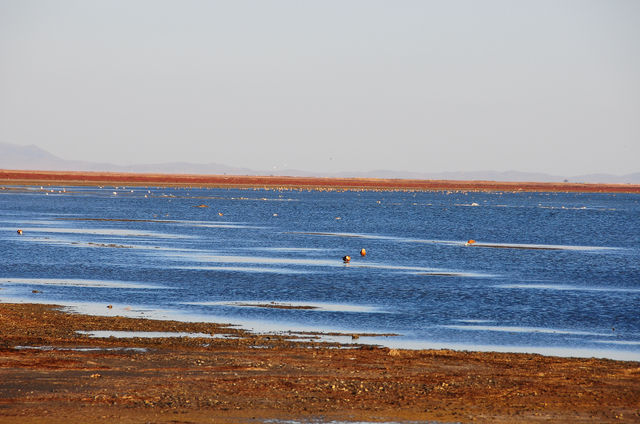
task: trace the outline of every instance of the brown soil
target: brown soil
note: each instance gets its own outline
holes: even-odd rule
[[[0,423],[57,423],[104,422],[133,423],[252,422],[274,419],[314,420],[422,421],[514,423],[551,421],[577,423],[640,422],[640,363],[593,359],[569,359],[534,355],[443,351],[411,351],[361,346],[352,350],[326,344],[289,341],[282,336],[253,335],[224,325],[85,316],[64,313],[52,306],[25,304],[0,304]],[[232,335],[236,338],[168,338],[96,339],[77,334],[76,330],[174,331]],[[101,348],[97,350],[76,350],[80,347]]]
[[[275,176],[238,176],[216,175],[160,174],[54,171],[0,170],[0,183],[11,185],[45,185],[49,184],[72,185],[118,185],[141,186],[194,186],[198,187],[287,188],[329,190],[347,189],[352,190],[422,190],[503,191],[585,192],[613,192],[640,193],[640,184],[601,184],[567,183],[513,182],[424,180],[402,179],[343,178],[289,177]]]

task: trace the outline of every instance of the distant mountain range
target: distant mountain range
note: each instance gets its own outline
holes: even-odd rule
[[[34,145],[24,146],[0,142],[0,169],[14,169],[60,171],[93,171],[185,174],[272,175],[273,171],[256,170],[234,167],[213,163],[206,164],[175,162],[152,164],[137,164],[125,166],[108,163],[68,160],[60,158]],[[462,180],[530,182],[561,182],[565,180],[572,182],[601,183],[621,183],[640,184],[640,172],[623,175],[601,174],[590,174],[574,176],[564,176],[514,171],[499,172],[495,171],[451,172],[411,172],[388,170],[376,170],[364,172],[321,173],[291,169],[278,171],[279,176],[297,176],[383,178],[446,180]]]

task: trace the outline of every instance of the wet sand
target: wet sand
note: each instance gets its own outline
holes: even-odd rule
[[[13,185],[46,185],[50,184],[67,185],[118,185],[141,186],[207,187],[248,188],[281,188],[331,190],[405,190],[428,191],[454,190],[465,191],[533,191],[556,192],[585,192],[640,193],[640,184],[605,184],[518,182],[422,180],[408,179],[340,178],[292,177],[270,176],[193,175],[183,174],[152,174],[130,173],[94,172],[0,170],[0,184]]]
[[[111,317],[98,317],[64,313],[52,305],[0,304],[0,423],[40,423],[115,422],[124,423],[259,422],[267,419],[340,421],[422,421],[516,423],[549,421],[579,423],[640,422],[640,363],[597,359],[573,359],[524,354],[457,352],[446,350],[396,350],[366,346],[347,348],[332,344],[289,340],[283,336],[256,335],[225,325]],[[93,338],[76,332],[80,330],[154,331],[204,333],[217,338]]]

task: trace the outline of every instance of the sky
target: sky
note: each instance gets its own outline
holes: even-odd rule
[[[215,163],[261,170],[297,169],[316,172],[370,171],[380,169],[415,172],[510,170],[568,175],[603,172],[618,174],[640,172],[640,1],[634,0],[269,0],[0,0],[0,142],[38,146],[62,158],[122,164],[174,162]]]

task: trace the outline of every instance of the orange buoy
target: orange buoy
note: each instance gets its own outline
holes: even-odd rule
[[[469,240],[464,244],[468,246],[473,244],[477,242],[476,241],[472,239]]]
[[[363,247],[360,252],[361,257],[362,256],[366,256],[366,251]]]
[[[342,258],[344,263],[349,263],[351,259],[351,257],[347,255]]]
[[[22,235],[23,233],[24,232],[20,229],[18,229],[17,232],[17,234]]]

